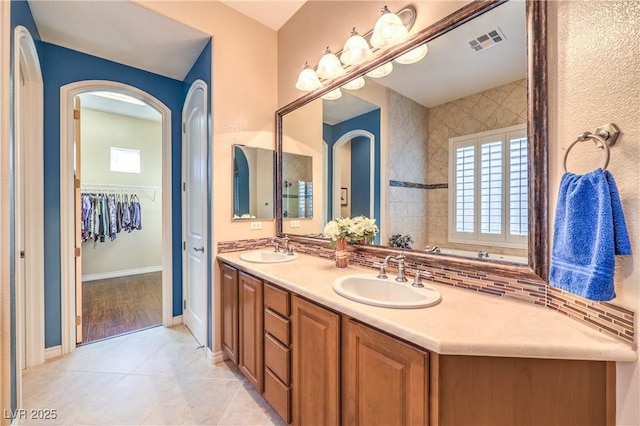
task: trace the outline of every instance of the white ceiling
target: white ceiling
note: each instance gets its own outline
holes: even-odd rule
[[[364,77],[368,85],[373,81],[389,88],[418,103],[430,108],[526,77],[525,1],[509,1],[428,43],[429,52],[425,58],[416,64],[404,65],[393,62],[394,71],[386,77],[375,79]],[[370,103],[357,98],[358,92],[353,90],[346,98],[347,90],[342,90],[344,96],[334,101],[323,101],[323,114],[327,123],[334,124],[363,114],[372,110]],[[507,39],[485,50],[476,52],[469,47],[469,41],[496,28],[498,27]],[[354,96],[362,102],[353,101]]]
[[[241,13],[259,22],[276,31],[278,31],[304,4],[308,0],[285,0],[263,1],[227,0],[219,0],[223,3],[231,7]]]
[[[183,80],[211,36],[172,20],[129,1],[63,1],[29,0],[29,4],[40,35],[43,41],[179,80]]]
[[[162,118],[162,114],[147,104],[141,105],[135,104],[114,99],[107,98],[93,94],[93,92],[80,94],[81,104],[82,108],[117,114],[141,119],[160,122]]]

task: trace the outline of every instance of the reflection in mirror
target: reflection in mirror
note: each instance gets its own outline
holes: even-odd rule
[[[232,178],[233,186],[233,220],[252,219],[274,219],[274,176],[275,154],[273,150],[237,145],[233,145],[233,174]]]
[[[285,151],[282,158],[283,178],[282,199],[283,197],[282,212],[283,218],[313,218],[313,183],[312,179],[313,171],[313,161],[312,157],[303,155],[287,153]]]
[[[305,235],[321,232],[324,223],[333,217],[363,214],[376,218],[381,231],[379,244],[388,245],[391,235],[411,236],[413,250],[527,264],[528,221],[526,39],[525,2],[509,1],[428,42],[428,54],[419,62],[409,65],[394,63],[393,73],[381,78],[366,77],[366,86],[359,90],[343,90],[342,98],[335,100],[316,100],[283,117],[283,151],[291,151],[291,126],[303,116],[307,131],[314,132],[318,151],[318,127],[322,121],[322,162],[314,162],[316,169],[323,163],[322,184],[324,220],[311,229],[282,229],[286,233]],[[373,134],[374,148],[361,142],[366,131]],[[341,200],[340,195],[346,193],[348,200]]]

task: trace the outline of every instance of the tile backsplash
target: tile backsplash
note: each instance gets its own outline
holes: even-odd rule
[[[635,313],[611,303],[590,301],[560,290],[548,286],[545,282],[524,277],[507,277],[472,268],[451,266],[451,262],[439,263],[437,259],[426,264],[422,259],[412,259],[410,253],[407,253],[406,267],[410,276],[414,269],[432,272],[434,282],[481,293],[537,305],[555,310],[579,322],[631,345],[635,349],[637,345],[635,337]],[[221,242],[218,245],[218,253],[258,249],[266,247],[270,238]],[[367,246],[351,246],[350,263],[365,267],[374,268],[372,264],[380,260],[379,255],[367,249]],[[334,250],[322,242],[316,243],[309,241],[303,243],[295,242],[297,252],[333,260]],[[394,270],[394,265],[390,265],[388,270]]]

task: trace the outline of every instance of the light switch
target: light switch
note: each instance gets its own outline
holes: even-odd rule
[[[299,228],[300,226],[300,221],[295,220],[290,222],[290,227],[293,228]]]
[[[250,222],[250,229],[253,230],[261,230],[262,228],[262,222]]]

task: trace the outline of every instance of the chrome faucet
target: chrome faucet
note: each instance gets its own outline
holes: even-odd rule
[[[426,246],[426,252],[430,253],[439,254],[442,252],[438,246],[432,246],[434,247],[428,246]]]
[[[483,251],[481,250],[479,251],[478,252],[478,258],[481,259],[485,258],[489,258],[489,253],[487,251]]]
[[[280,243],[284,243],[283,251],[282,252],[287,254],[289,255],[293,255],[293,251],[289,246],[289,237],[285,234],[284,238],[276,237],[272,237],[270,244],[274,246],[274,252],[280,252]]]
[[[422,278],[433,278],[433,276],[430,272],[426,271],[421,271],[417,269],[415,271],[414,279],[411,285],[414,287],[422,288],[425,286],[422,282]]]
[[[405,275],[405,262],[406,256],[402,254],[394,257],[393,255],[388,255],[385,259],[383,263],[384,266],[388,266],[388,261],[393,260],[398,263],[398,272],[395,281],[402,282],[407,282],[408,280]]]

